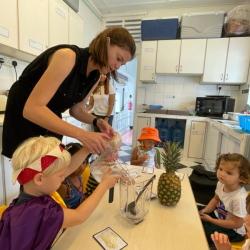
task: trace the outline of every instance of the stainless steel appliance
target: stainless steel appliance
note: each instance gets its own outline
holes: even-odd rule
[[[195,108],[198,116],[211,117],[222,117],[225,112],[232,112],[234,111],[235,99],[231,98],[228,96],[208,96],[204,97],[197,97],[196,100],[196,106]]]

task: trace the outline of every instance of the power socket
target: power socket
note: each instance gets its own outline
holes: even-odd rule
[[[226,90],[227,91],[238,90],[241,88],[238,86],[233,86],[229,85],[231,86],[225,85],[219,85],[217,86],[218,90],[220,87],[222,91],[223,89],[225,91]]]
[[[13,66],[12,63],[12,58],[7,56],[5,56],[4,61],[4,65],[12,67]]]
[[[175,97],[176,96],[170,95],[166,95],[166,99],[174,99]]]

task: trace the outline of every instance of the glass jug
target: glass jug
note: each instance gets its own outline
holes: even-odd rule
[[[138,177],[131,182],[128,178],[122,178],[120,181],[120,211],[123,217],[130,222],[136,224],[144,220],[145,216],[148,214],[149,210],[150,203],[152,191],[153,181],[146,187],[144,191],[142,191],[145,186],[152,177],[152,175],[145,174],[138,170],[137,169],[138,173]],[[141,195],[139,195],[140,193],[141,191]]]

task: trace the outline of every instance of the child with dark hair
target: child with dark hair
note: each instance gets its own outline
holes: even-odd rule
[[[217,173],[218,181],[214,197],[207,206],[200,210],[200,215],[203,225],[208,242],[212,247],[213,243],[210,236],[216,232],[226,234],[231,242],[238,242],[243,240],[246,233],[246,230],[244,226],[243,219],[247,214],[246,207],[246,201],[247,193],[243,185],[249,185],[250,181],[250,162],[243,156],[236,153],[231,154],[227,153],[219,156],[217,160],[215,169]]]
[[[57,191],[63,199],[68,208],[76,209],[94,190],[92,188],[91,193],[85,192],[84,191],[83,184],[82,175],[86,168],[89,164],[89,159],[91,155],[90,153],[81,164],[72,174],[65,178],[61,185]],[[83,147],[80,143],[71,143],[67,145],[68,151],[71,155],[72,156],[77,152]]]

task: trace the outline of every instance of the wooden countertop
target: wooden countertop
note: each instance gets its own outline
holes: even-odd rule
[[[141,250],[146,249],[150,250],[154,249],[161,250],[204,250],[209,249],[200,218],[197,210],[196,205],[188,177],[185,175],[182,184],[182,195],[178,204],[173,207],[168,207],[161,205],[157,199],[151,200],[149,212],[145,220],[137,225],[132,224],[125,220],[120,213],[119,208],[119,184],[115,185],[114,203],[108,204],[108,191],[105,195],[96,209],[86,222],[81,225],[67,229],[52,249],[55,250],[78,250],[82,249],[101,250],[100,245],[94,240],[92,236],[97,233],[108,227],[112,229],[124,239],[128,244],[125,249]],[[157,182],[163,170],[154,169],[157,177],[153,187],[153,192],[157,193]],[[133,168],[139,168],[141,167],[129,166]]]

